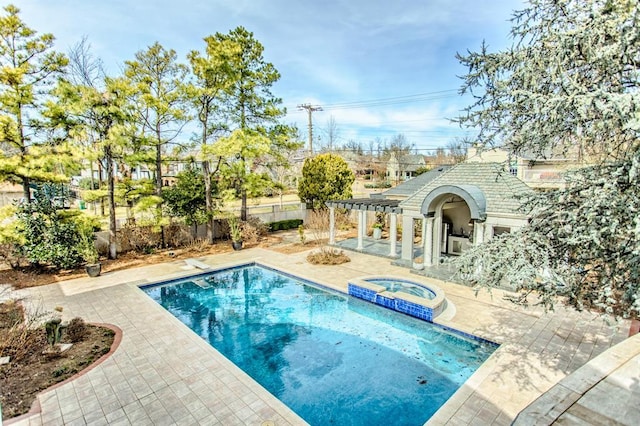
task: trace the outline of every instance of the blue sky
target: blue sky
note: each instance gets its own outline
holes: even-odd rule
[[[455,53],[478,49],[484,38],[492,51],[502,49],[511,44],[509,34],[512,11],[526,7],[523,0],[336,0],[314,1],[292,0],[184,0],[19,0],[14,3],[21,9],[21,17],[33,30],[54,33],[57,50],[65,51],[86,35],[96,56],[102,59],[109,73],[118,74],[123,63],[156,41],[176,51],[182,61],[190,50],[203,50],[205,36],[218,32],[225,33],[241,25],[251,32],[265,47],[264,57],[280,71],[281,79],[274,88],[274,94],[282,98],[288,112],[285,122],[298,125],[306,141],[307,113],[295,107],[304,103],[320,106],[324,109],[313,114],[315,135],[323,139],[313,144],[325,142],[330,117],[336,122],[338,144],[353,140],[360,141],[365,147],[377,137],[388,140],[401,133],[421,151],[445,145],[453,139],[474,135],[448,121],[470,102],[457,94],[461,81],[456,77],[467,72],[455,59]],[[11,2],[0,0],[3,6]]]

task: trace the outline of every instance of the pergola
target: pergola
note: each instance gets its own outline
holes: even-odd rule
[[[339,208],[343,209],[354,210],[358,212],[358,235],[357,250],[364,250],[364,237],[366,234],[367,221],[366,216],[366,212],[380,212],[390,214],[389,240],[390,244],[389,253],[389,257],[396,257],[397,229],[397,215],[402,213],[402,209],[399,206],[400,200],[376,198],[357,198],[359,199],[336,200],[331,200],[324,203],[330,208],[330,225],[329,244],[335,244],[335,209]]]

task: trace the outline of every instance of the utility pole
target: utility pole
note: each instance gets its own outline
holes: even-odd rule
[[[308,122],[309,152],[309,156],[313,156],[313,146],[312,117],[312,113],[315,111],[322,111],[323,109],[319,106],[313,106],[310,104],[302,104],[297,106],[298,110],[306,110],[308,113]]]

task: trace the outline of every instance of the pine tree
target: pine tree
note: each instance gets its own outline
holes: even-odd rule
[[[30,201],[30,182],[61,182],[67,179],[58,167],[61,151],[56,140],[45,134],[40,140],[36,134],[39,127],[38,120],[42,103],[56,78],[62,74],[68,61],[65,56],[53,50],[54,37],[50,34],[39,35],[19,18],[19,9],[11,4],[4,8],[6,15],[0,16],[0,179],[22,183],[25,200]]]

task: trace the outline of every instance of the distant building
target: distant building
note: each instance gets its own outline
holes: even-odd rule
[[[386,179],[389,181],[396,184],[410,179],[416,176],[416,171],[420,168],[424,168],[427,164],[423,155],[411,154],[398,155],[394,152],[392,152],[387,163]]]
[[[13,204],[15,202],[20,201],[24,197],[23,186],[21,185],[15,184],[8,182],[2,182],[0,185],[0,207],[2,207]]]
[[[530,187],[537,190],[545,190],[563,187],[565,182],[563,176],[566,171],[580,167],[582,164],[578,159],[577,155],[549,155],[548,158],[540,159],[533,156],[521,157],[511,155],[505,150],[496,148],[480,152],[474,147],[469,148],[468,162],[492,162],[505,164],[508,168],[510,173],[517,177]]]

